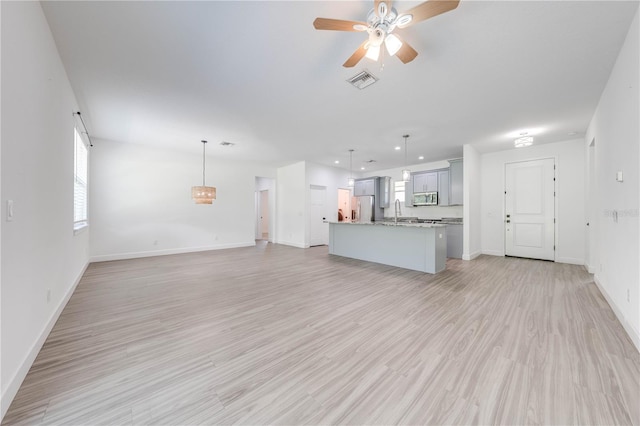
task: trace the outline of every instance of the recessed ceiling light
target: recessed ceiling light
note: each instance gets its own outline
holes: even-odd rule
[[[418,158],[419,160],[423,160],[424,158],[424,156],[419,156]]]
[[[361,166],[361,170],[365,170],[365,169],[364,165],[362,168]]]
[[[395,150],[399,150],[402,148],[400,146],[396,146],[395,149]]]
[[[335,160],[334,162],[335,164],[339,164],[341,162],[339,160]]]

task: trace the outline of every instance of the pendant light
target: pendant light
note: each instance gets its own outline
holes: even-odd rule
[[[408,134],[404,135],[403,136],[405,142],[405,169],[402,170],[402,179],[405,183],[406,182],[410,181],[411,173],[407,166],[407,140],[409,136]]]
[[[352,155],[354,151],[355,150],[351,149],[349,150],[350,154],[350,173],[348,181],[348,187],[352,188],[353,186],[354,188],[354,179],[352,175]]]
[[[207,141],[202,139],[203,149],[203,179],[202,186],[193,186],[191,193],[194,200],[196,204],[212,204],[213,200],[216,199],[216,187],[205,186],[205,163],[206,157],[205,152]]]

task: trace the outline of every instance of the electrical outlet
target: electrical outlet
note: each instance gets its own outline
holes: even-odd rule
[[[50,303],[51,299],[51,289],[47,289],[47,303]]]
[[[631,289],[627,288],[627,302],[630,302],[630,290]]]

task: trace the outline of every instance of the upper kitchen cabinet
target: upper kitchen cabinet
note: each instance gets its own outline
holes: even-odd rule
[[[412,175],[413,181],[413,193],[438,192],[438,172],[426,172],[424,173],[417,173]]]
[[[361,196],[376,195],[375,184],[375,178],[367,178],[365,179],[359,179],[355,180],[354,185],[354,196]]]
[[[463,205],[463,159],[456,159],[454,160],[449,160],[450,165],[449,172],[449,184],[450,188],[449,197],[449,205]]]
[[[450,205],[450,172],[447,168],[446,170],[441,170],[437,172],[438,180],[438,206],[446,206]]]

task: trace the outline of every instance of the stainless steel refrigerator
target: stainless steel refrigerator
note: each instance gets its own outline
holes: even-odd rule
[[[362,223],[367,223],[374,222],[376,218],[375,215],[376,206],[375,205],[375,196],[358,196],[354,197],[355,201],[355,209],[356,213],[355,222]]]

